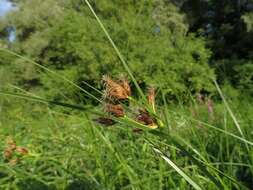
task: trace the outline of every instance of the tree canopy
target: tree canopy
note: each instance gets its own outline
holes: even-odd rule
[[[213,93],[213,86],[210,79],[215,77],[214,70],[221,80],[229,80],[238,84],[238,88],[245,89],[252,85],[252,74],[251,70],[252,46],[251,42],[252,36],[251,10],[252,2],[236,1],[229,3],[213,0],[208,1],[200,0],[188,0],[176,1],[170,0],[140,1],[130,0],[115,1],[107,0],[103,1],[93,0],[92,5],[104,24],[123,55],[138,82],[143,85],[148,83],[160,88],[168,90],[172,96],[185,94],[187,92],[198,92]],[[15,2],[18,9],[0,20],[0,32],[2,44],[6,44],[7,27],[15,27],[16,33],[16,41],[10,45],[13,50],[32,59],[41,64],[67,77],[82,86],[84,80],[99,89],[102,75],[117,75],[125,73],[117,56],[86,5],[82,0],[77,1],[43,0],[20,0]],[[55,98],[63,96],[74,96],[79,93],[59,79],[48,78],[48,74],[38,69],[33,65],[16,58],[11,61],[15,66],[15,70],[18,74],[16,82],[32,90],[38,86],[47,89],[46,94]],[[55,90],[55,88],[62,88],[62,94]]]

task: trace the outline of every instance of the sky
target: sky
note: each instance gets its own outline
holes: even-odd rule
[[[7,0],[0,0],[0,16],[4,16],[7,12],[13,8],[12,3],[11,3]]]
[[[13,4],[11,3],[7,0],[0,0],[0,17],[4,16],[6,13],[14,8]],[[9,42],[14,42],[16,38],[16,32],[14,27],[13,27],[9,29],[9,34],[8,38]]]

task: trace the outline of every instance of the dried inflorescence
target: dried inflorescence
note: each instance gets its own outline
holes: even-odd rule
[[[139,108],[139,113],[136,118],[137,121],[145,125],[150,125],[154,123],[155,123],[154,119],[152,118],[146,110],[140,109]]]
[[[112,80],[109,76],[103,76],[102,81],[105,88],[104,93],[104,103],[105,101],[104,111],[110,115],[116,117],[123,117],[124,115],[124,109],[121,103],[123,101],[128,99],[128,98],[131,94],[131,90],[128,82],[126,78],[122,77],[118,80],[116,81]],[[98,122],[107,126],[115,124],[115,122],[109,117],[110,118],[105,117],[101,117],[96,120]]]
[[[96,119],[93,120],[103,125],[108,126],[114,125],[116,122],[113,120],[109,118],[104,117],[100,117]]]
[[[10,165],[14,165],[17,164],[20,159],[20,157],[28,154],[29,153],[27,149],[23,147],[18,147],[15,142],[11,137],[8,137],[6,141],[7,147],[4,149],[3,154],[4,157],[6,161],[8,161]]]
[[[119,84],[123,87],[126,92],[127,95],[130,96],[131,96],[131,89],[128,81],[125,77],[121,77],[118,81]]]
[[[129,94],[131,94],[130,88],[127,81],[125,80],[120,82],[116,82],[112,80],[109,76],[103,76],[102,82],[104,83],[105,88],[104,97],[106,100],[115,101],[126,100],[129,96]]]
[[[18,147],[16,148],[16,152],[17,152],[23,155],[27,155],[29,153],[27,149],[23,147]]]
[[[139,113],[136,118],[136,122],[137,121],[142,124],[147,126],[152,129],[154,129],[158,128],[158,126],[156,120],[157,119],[155,119],[145,110],[140,109],[139,112]]]
[[[12,157],[13,153],[13,150],[12,149],[8,147],[9,148],[6,148],[3,152],[4,158],[8,160]]]
[[[154,112],[155,110],[155,88],[154,87],[150,87],[148,90],[148,102],[152,107]]]
[[[7,143],[9,149],[13,150],[16,149],[16,144],[12,138],[13,137],[8,136],[10,137],[7,137],[6,143]]]
[[[124,109],[122,105],[120,104],[116,104],[116,105],[108,103],[105,105],[105,110],[106,112],[111,114],[115,116],[116,117],[123,117],[124,115]]]
[[[136,118],[137,121],[143,124],[148,126],[148,127],[153,129],[158,127],[156,120],[156,119],[151,116],[149,112],[145,109],[139,109],[139,113]],[[151,105],[154,112],[155,110],[155,89],[154,87],[150,87],[148,90],[148,101],[149,105]]]
[[[116,81],[112,80],[109,76],[103,76],[102,81],[104,85],[105,89],[104,94],[104,103],[105,101],[104,111],[109,114],[109,117],[99,117],[101,118],[96,119],[96,121],[107,126],[115,124],[115,123],[110,117],[111,116],[118,117],[122,117],[125,115],[124,108],[121,101],[128,100],[129,96],[131,96],[131,89],[129,84],[126,78],[122,77],[121,77]],[[153,118],[147,109],[139,109],[139,112],[135,120],[142,124],[146,125],[150,128],[157,128],[158,126],[155,118]],[[155,89],[152,87],[148,89],[148,97],[147,95],[148,102],[152,108],[154,113],[155,111]]]

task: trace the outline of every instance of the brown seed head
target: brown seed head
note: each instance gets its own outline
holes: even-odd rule
[[[136,119],[137,119],[137,121],[145,125],[151,129],[155,129],[159,127],[158,126],[155,119],[154,119],[150,116],[146,110],[139,110],[140,114],[138,115]]]
[[[124,115],[124,109],[122,105],[120,104],[115,105],[111,104],[106,104],[105,109],[106,112],[110,113],[116,117],[123,117]]]
[[[146,110],[141,110],[140,108],[139,113],[139,114],[136,119],[137,121],[145,125],[150,125],[154,123],[155,123],[153,119],[148,113]]]
[[[110,126],[115,124],[115,121],[109,118],[102,117],[98,117],[100,118],[95,119],[95,121],[106,126]]]
[[[6,141],[9,148],[13,149],[12,150],[16,149],[16,144],[14,140],[13,141],[12,137],[8,136],[10,137],[7,137]]]
[[[9,163],[12,167],[13,166],[17,164],[19,160],[18,158],[14,159],[13,159],[9,161]]]
[[[152,104],[153,109],[154,108],[155,102],[155,88],[154,87],[150,87],[148,90],[148,102],[151,106]]]
[[[127,99],[129,95],[128,94],[127,90],[124,88],[119,84],[114,81],[109,77],[104,75],[102,80],[104,84],[106,89],[105,90],[105,98],[111,98],[117,100],[122,100]]]
[[[7,159],[8,160],[12,157],[13,151],[11,148],[6,148],[3,153],[3,154],[6,160]]]
[[[134,128],[132,131],[135,133],[139,133],[143,131],[143,130],[138,128]]]
[[[29,153],[27,149],[23,147],[17,147],[16,150],[17,152],[22,154],[23,155],[27,155]]]
[[[126,78],[122,77],[119,79],[119,84],[125,89],[128,96],[131,96],[131,89],[128,82]]]

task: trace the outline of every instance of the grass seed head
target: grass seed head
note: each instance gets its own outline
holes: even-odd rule
[[[116,122],[113,120],[109,118],[104,117],[100,117],[96,119],[95,120],[95,121],[103,125],[108,126],[114,125]]]
[[[16,152],[17,152],[23,155],[27,155],[29,153],[27,149],[23,147],[18,147],[16,148]]]
[[[129,83],[127,79],[123,77],[122,76],[119,80],[119,84],[124,88],[128,96],[131,96],[131,89]]]
[[[123,117],[124,115],[124,109],[122,105],[120,104],[115,104],[117,105],[112,104],[108,104],[110,103],[106,104],[105,109],[105,111],[115,116],[116,117]]]
[[[15,158],[17,159],[13,159],[9,161],[9,164],[12,166],[16,165],[19,161],[19,158]]]
[[[148,90],[148,102],[152,107],[155,112],[154,108],[155,110],[155,88],[154,87],[150,87]]]
[[[6,139],[7,144],[10,149],[15,150],[16,148],[16,144],[12,137],[8,136],[10,137],[7,137],[7,141]]]
[[[126,89],[116,82],[111,79],[111,78],[107,76],[103,76],[103,78],[102,80],[104,84],[105,88],[105,95],[104,93],[105,99],[107,99],[122,100],[127,99],[129,95],[127,94],[129,93]]]
[[[13,150],[12,149],[8,147],[8,148],[5,149],[3,153],[5,159],[8,160],[12,157],[13,153]]]
[[[139,111],[139,115],[138,113],[136,120],[141,123],[145,125],[150,125],[154,123],[154,122],[153,118],[149,115],[147,111],[145,110],[140,109]]]

